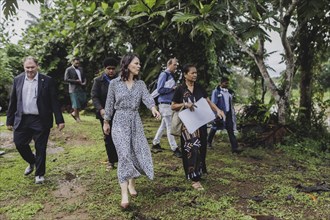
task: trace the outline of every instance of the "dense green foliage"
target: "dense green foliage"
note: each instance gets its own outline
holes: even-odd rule
[[[0,25],[0,82],[0,106],[6,109],[8,104],[8,98],[13,77],[17,75],[23,71],[21,59],[26,55],[26,50],[20,45],[16,45],[9,42],[9,34],[5,28],[7,24],[3,21]]]
[[[68,105],[67,85],[63,83],[64,70],[69,64],[69,60],[74,56],[82,57],[88,81],[88,92],[91,87],[93,78],[100,73],[102,60],[107,56],[114,56],[118,58],[124,53],[133,52],[138,54],[143,64],[141,78],[148,84],[158,73],[169,57],[178,57],[180,64],[196,63],[199,73],[199,81],[209,92],[217,85],[219,76],[228,75],[233,79],[242,79],[239,84],[235,82],[234,89],[243,91],[238,93],[237,100],[246,103],[258,103],[269,106],[273,104],[278,107],[277,122],[284,124],[297,120],[297,114],[308,115],[299,119],[302,125],[308,127],[316,125],[315,120],[318,113],[323,111],[326,117],[327,99],[323,93],[326,88],[327,71],[325,67],[329,61],[326,51],[329,47],[329,41],[326,37],[329,32],[329,6],[325,0],[314,2],[303,0],[278,2],[266,0],[254,1],[219,1],[211,0],[203,1],[155,0],[139,1],[135,0],[79,1],[75,0],[65,1],[55,0],[51,7],[42,4],[40,19],[30,25],[21,43],[26,48],[24,54],[32,54],[39,58],[43,72],[53,77],[57,82],[60,100],[63,105]],[[284,48],[283,59],[287,65],[279,80],[270,77],[268,70],[276,67],[266,65],[266,60],[274,52],[266,50],[265,43],[273,41],[269,35],[270,31],[279,35]],[[307,89],[299,89],[300,103],[291,96],[295,82],[295,89],[307,84]],[[310,36],[309,40],[310,50],[306,49],[302,40]],[[303,68],[304,57],[308,58],[308,66]],[[254,84],[250,88],[246,88],[252,81],[243,76],[251,77]],[[293,35],[288,34],[289,23]],[[302,120],[312,114],[311,120]],[[21,60],[21,55],[17,54],[16,60]],[[307,75],[311,80],[304,80]]]
[[[144,3],[140,1],[111,1],[107,2],[83,1],[55,1],[53,8],[44,9],[39,23],[30,28],[23,41],[30,46],[32,53],[36,54],[44,65],[44,70],[52,76],[63,74],[61,61],[69,59],[73,56],[78,55],[84,59],[84,63],[90,80],[98,73],[101,63],[105,56],[120,56],[129,51],[133,51],[139,55],[143,65],[143,73],[142,78],[148,82],[157,75],[161,67],[169,57],[177,57],[182,65],[188,62],[197,64],[200,71],[200,83],[207,84],[212,78],[217,79],[220,74],[220,68],[223,64],[218,64],[218,57],[228,57],[225,61],[235,59],[234,52],[229,58],[226,50],[234,51],[235,46],[226,43],[226,35],[205,34],[202,30],[204,17],[208,18],[209,22],[215,23],[214,19],[219,16],[209,6],[207,11],[192,3],[188,4],[182,4],[182,9],[177,7],[178,1],[152,1]],[[179,12],[190,8],[195,14],[198,26],[193,22],[188,22],[184,28],[178,29],[175,23],[182,24],[182,19]],[[52,74],[55,70],[57,74]]]

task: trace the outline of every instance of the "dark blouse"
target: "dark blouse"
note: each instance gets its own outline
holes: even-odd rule
[[[186,102],[188,102],[188,98],[192,101],[190,102],[195,102],[199,100],[201,98],[208,98],[206,90],[199,84],[197,83],[194,84],[194,89],[192,94],[188,89],[187,85],[184,83],[178,87],[175,91],[172,101],[176,103],[183,103],[183,99]]]

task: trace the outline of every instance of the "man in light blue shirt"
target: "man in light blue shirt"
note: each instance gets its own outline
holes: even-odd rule
[[[212,94],[211,101],[216,104],[218,108],[222,110],[226,114],[225,120],[217,118],[213,123],[208,136],[208,147],[212,149],[212,142],[214,137],[217,130],[221,130],[226,129],[228,134],[232,149],[232,153],[240,153],[242,149],[239,149],[237,141],[234,132],[236,129],[236,117],[233,102],[233,96],[228,89],[229,83],[229,79],[226,77],[222,77],[220,82],[218,86],[213,90]]]
[[[181,158],[182,155],[178,147],[174,137],[171,133],[171,119],[172,113],[171,106],[172,100],[176,86],[175,81],[173,75],[177,70],[178,62],[176,58],[170,58],[167,63],[167,67],[165,71],[161,72],[158,78],[157,87],[159,107],[159,112],[161,113],[162,119],[160,127],[158,129],[153,141],[152,151],[155,153],[163,151],[160,145],[160,139],[162,136],[164,130],[166,129],[168,141],[170,145],[171,149],[176,157]]]

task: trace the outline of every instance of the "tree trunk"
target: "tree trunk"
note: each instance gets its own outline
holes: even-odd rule
[[[263,60],[257,57],[256,58],[255,60],[259,68],[260,72],[263,77],[264,81],[275,100],[277,104],[278,108],[278,123],[282,125],[286,125],[286,120],[288,116],[288,101],[289,94],[283,92],[279,92],[279,91],[275,85],[274,81],[271,79],[267,71],[266,66]]]
[[[265,96],[267,91],[267,87],[265,85],[264,78],[261,78],[261,83],[262,91],[261,102],[264,103],[265,103]]]
[[[242,47],[242,49],[246,52],[253,58],[257,65],[264,80],[266,85],[274,98],[278,106],[278,123],[281,125],[286,125],[287,119],[290,115],[290,107],[289,103],[294,70],[295,70],[294,55],[289,41],[287,35],[288,28],[293,14],[297,7],[299,0],[292,0],[291,4],[289,4],[289,7],[284,11],[281,5],[280,10],[280,17],[279,21],[280,25],[280,29],[279,33],[281,38],[281,42],[284,49],[286,64],[286,69],[283,76],[283,82],[280,90],[271,78],[267,70],[265,63],[264,54],[265,50],[264,45],[264,38],[261,36],[258,37],[258,48],[257,52],[253,51],[250,47],[245,44],[242,39],[237,36],[231,29],[229,32],[234,38],[235,42]]]
[[[312,68],[313,54],[313,50],[310,46],[314,37],[314,34],[309,32],[308,27],[306,22],[304,22],[301,27],[301,33],[299,37],[299,60],[301,76],[300,85],[300,106],[298,116],[299,121],[303,123],[308,129],[311,125],[312,103],[312,81],[313,73]],[[298,20],[300,20],[299,11],[298,9]]]
[[[311,120],[312,104],[312,74],[313,76],[311,69],[310,59],[306,58],[309,54],[303,54],[302,62],[300,68],[301,66],[301,71],[300,92],[300,105],[298,117],[301,122],[305,122],[304,123],[308,128],[311,124]]]
[[[262,51],[264,51],[264,42],[261,40],[259,40],[259,54],[257,55],[243,43],[241,39],[236,36],[233,32],[231,32],[233,37],[237,44],[241,46],[254,60],[258,67],[263,79],[265,84],[274,98],[278,106],[278,123],[282,125],[286,125],[286,120],[288,116],[288,111],[289,107],[288,102],[290,95],[290,91],[286,93],[278,89],[268,72],[263,57]],[[286,78],[288,78],[284,84],[285,91],[290,90],[292,81],[292,71],[293,59],[289,59],[287,63],[287,71]],[[288,52],[291,58],[293,56],[289,47]]]
[[[283,94],[280,99],[277,103],[278,107],[278,123],[282,125],[285,125],[286,123],[286,121],[290,113],[289,112],[290,109],[289,98],[290,97],[289,94]]]

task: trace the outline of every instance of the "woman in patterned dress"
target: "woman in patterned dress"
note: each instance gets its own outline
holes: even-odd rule
[[[185,170],[186,178],[192,180],[192,187],[198,190],[202,190],[204,189],[201,184],[200,181],[202,173],[207,173],[206,165],[205,161],[206,157],[207,133],[207,129],[206,125],[201,127],[191,134],[187,130],[183,124],[181,136],[181,148],[183,164],[184,170]],[[220,118],[224,117],[224,113],[213,103],[209,99],[205,90],[200,84],[196,83],[197,77],[197,71],[195,66],[191,64],[186,64],[188,65],[184,65],[182,71],[184,75],[185,81],[182,85],[177,88],[173,97],[172,102],[172,110],[178,111],[183,107],[194,111],[194,102],[198,101],[201,98],[205,98],[211,108]]]
[[[110,134],[110,123],[112,124],[111,133],[116,150],[118,154],[118,167],[117,174],[121,189],[122,200],[120,205],[124,209],[129,206],[128,192],[132,196],[136,196],[135,183],[134,179],[142,174],[146,175],[149,179],[153,179],[154,175],[152,159],[150,149],[144,133],[142,122],[138,112],[141,101],[150,109],[154,117],[160,119],[160,113],[156,110],[154,101],[152,97],[149,93],[145,84],[142,80],[138,80],[138,75],[141,68],[139,58],[133,54],[124,55],[121,61],[121,75],[117,78],[111,81],[109,86],[105,108],[104,124],[103,129],[106,134]],[[115,112],[112,123],[110,120],[115,109]]]

